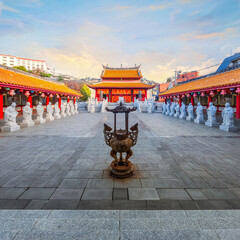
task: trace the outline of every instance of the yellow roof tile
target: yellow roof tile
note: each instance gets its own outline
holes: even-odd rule
[[[140,70],[136,69],[125,70],[121,70],[117,69],[118,70],[112,69],[105,69],[102,74],[101,77],[104,78],[142,78],[142,74],[141,74]]]
[[[116,83],[110,82],[108,83],[104,82],[100,82],[102,83],[98,83],[93,85],[86,85],[89,87],[94,89],[101,88],[131,88],[137,89],[140,88],[150,89],[156,86],[157,85],[149,85],[142,83],[133,83],[135,82],[129,83],[124,82],[122,83]]]
[[[82,96],[82,95],[69,88],[63,84],[56,83],[41,79],[36,77],[30,76],[6,69],[0,68],[0,85],[4,86],[4,84],[7,84],[12,85],[17,88],[18,87],[25,87],[34,89],[38,89],[40,91],[52,91],[60,94],[73,95],[78,96]]]
[[[197,91],[214,88],[219,88],[224,86],[239,85],[240,85],[240,69],[237,69],[233,70],[222,73],[207,77],[197,80],[195,80],[185,83],[176,86],[160,94],[160,95],[164,95],[181,93],[193,91]]]

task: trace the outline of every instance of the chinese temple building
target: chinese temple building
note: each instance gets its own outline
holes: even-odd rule
[[[28,73],[1,65],[0,68],[0,119],[2,119],[5,108],[9,106],[13,100],[17,105],[17,111],[22,112],[22,107],[26,106],[26,102],[29,102],[34,111],[37,105],[40,101],[44,105],[48,105],[49,102],[55,103],[58,102],[61,108],[61,100],[64,99],[68,101],[71,99],[75,102],[77,98],[81,97],[82,95],[69,88],[62,83],[51,81],[45,79]]]
[[[126,102],[133,102],[135,97],[140,100],[144,101],[147,96],[147,91],[155,87],[156,85],[151,86],[146,84],[142,83],[141,82],[142,75],[140,70],[140,66],[129,68],[111,68],[103,65],[103,70],[101,76],[102,82],[92,85],[88,85],[88,87],[95,90],[95,98],[99,100],[108,98],[109,102],[117,102],[119,99],[119,97],[123,97]]]

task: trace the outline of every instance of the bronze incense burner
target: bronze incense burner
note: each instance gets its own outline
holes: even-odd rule
[[[131,149],[132,146],[136,145],[138,136],[138,122],[129,129],[128,128],[128,114],[136,109],[135,107],[131,108],[128,108],[120,102],[120,103],[116,108],[112,109],[106,108],[106,111],[114,113],[114,129],[112,132],[112,128],[106,124],[104,124],[104,135],[106,144],[112,148],[110,154],[114,159],[110,165],[109,170],[111,176],[118,178],[127,178],[133,174],[133,166],[129,159],[132,156],[133,152]],[[117,130],[116,115],[119,113],[125,113],[125,129],[121,129]],[[123,156],[123,153],[126,153],[125,159]],[[117,155],[119,152],[119,158]]]

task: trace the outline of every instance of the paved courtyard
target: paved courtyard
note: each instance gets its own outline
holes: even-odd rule
[[[133,176],[124,180],[113,179],[108,173],[107,169],[109,164],[112,160],[109,154],[110,148],[105,144],[103,134],[103,122],[113,126],[113,115],[109,113],[104,114],[100,113],[90,114],[81,112],[77,115],[25,129],[12,133],[0,133],[0,209],[136,209],[141,210],[176,209],[190,210],[201,209],[240,209],[240,148],[240,134],[226,132],[160,114],[130,113],[130,125],[139,122],[139,137],[137,145],[133,149],[134,153],[130,160],[135,164],[136,170]],[[124,122],[120,119],[120,125]]]

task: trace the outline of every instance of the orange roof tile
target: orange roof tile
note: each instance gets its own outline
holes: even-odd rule
[[[101,88],[132,88],[139,89],[137,88],[143,89],[141,88],[150,89],[156,86],[157,85],[149,85],[142,83],[134,83],[136,82],[128,83],[125,82],[121,83],[116,83],[110,82],[108,83],[104,82],[100,82],[102,83],[98,83],[93,85],[86,85],[89,87],[94,89]]]
[[[160,95],[164,95],[180,93],[188,92],[193,91],[197,91],[214,88],[218,88],[235,85],[240,85],[240,69],[236,69],[234,70],[233,70],[207,77],[197,80],[195,80],[185,83],[176,86],[160,94]]]
[[[160,85],[160,90],[159,88],[160,92],[160,93],[165,92],[167,89],[169,85],[169,83],[160,83],[162,84],[158,84]]]
[[[9,69],[0,68],[0,85],[3,85],[3,87],[5,83],[7,87],[9,85],[13,85],[17,88],[18,87],[25,87],[35,89],[37,89],[41,91],[52,91],[61,94],[73,95],[78,96],[82,96],[82,95],[69,88],[63,84],[56,83],[41,79],[36,77],[30,76],[13,71],[7,70]]]
[[[142,78],[142,74],[141,74],[140,70],[136,69],[125,70],[121,70],[117,69],[118,70],[112,69],[105,69],[102,74],[101,77],[104,78]]]

